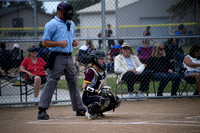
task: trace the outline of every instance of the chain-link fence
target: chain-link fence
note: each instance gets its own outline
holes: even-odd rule
[[[114,93],[124,98],[143,98],[143,94],[147,98],[158,98],[190,96],[198,95],[199,81],[194,78],[185,79],[183,69],[183,60],[194,44],[199,46],[200,30],[200,0],[158,0],[97,0],[70,0],[67,2],[74,6],[76,13],[72,19],[76,26],[76,32],[75,37],[79,42],[79,46],[74,48],[73,55],[75,64],[77,68],[78,84],[81,91],[85,73],[91,65],[89,61],[89,53],[93,50],[98,49],[102,50],[106,53],[107,57],[105,61],[107,65],[107,71],[106,84],[112,87]],[[30,56],[30,51],[26,50],[33,45],[38,47],[43,35],[45,24],[57,15],[56,8],[61,1],[50,1],[46,0],[36,1],[37,0],[19,1],[10,0],[1,2],[0,23],[0,38],[1,43],[0,56],[1,73],[0,104],[9,104],[30,103],[34,101],[32,92],[27,98],[27,102],[24,94],[20,98],[21,92],[20,85],[16,85],[18,76],[20,75],[19,68],[23,58]],[[64,76],[58,81],[57,92],[52,100],[56,102],[70,101],[67,85]],[[49,48],[38,48],[37,56],[46,61],[49,53]],[[29,84],[21,87],[24,92],[26,87],[29,89],[33,89],[33,84]],[[125,57],[125,55],[132,51],[133,55]],[[127,44],[127,46],[121,46],[121,44]]]

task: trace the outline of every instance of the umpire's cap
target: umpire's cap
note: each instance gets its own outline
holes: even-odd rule
[[[69,4],[64,2],[62,2],[58,4],[57,9],[58,10],[64,10],[69,11],[70,10],[74,11],[73,7]]]

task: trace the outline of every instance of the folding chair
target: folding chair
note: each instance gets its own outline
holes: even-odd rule
[[[116,74],[116,80],[117,82],[116,82],[116,90],[115,90],[115,95],[117,95],[117,92],[118,92],[118,85],[120,85],[120,93],[121,93],[121,97],[123,97],[123,94],[125,93],[125,91],[123,90],[123,87],[121,86],[126,85],[126,82],[121,80],[121,81],[117,81],[118,77],[121,75],[119,73],[115,73]],[[135,85],[135,84],[140,84],[140,82],[139,81],[135,81],[135,84],[134,84]],[[149,95],[149,91],[146,92],[147,97]],[[135,90],[134,88],[133,89]],[[134,87],[134,86],[133,86]],[[127,91],[126,92],[127,92]]]
[[[25,79],[27,78],[26,75],[27,77],[26,73],[22,72],[20,72],[20,80],[19,84],[15,84],[12,86],[20,87],[20,101],[23,102],[23,98],[22,100],[23,95],[25,95],[25,100],[27,103],[28,96],[34,93],[34,91],[33,84],[27,83],[29,82]],[[54,93],[55,97],[56,101],[57,99],[57,87]],[[42,92],[44,85],[44,84],[42,84],[40,89]],[[30,86],[32,87],[29,87]]]
[[[157,82],[159,81],[152,78],[153,86],[153,88],[155,96],[157,96],[156,88],[155,83],[156,82]]]
[[[188,96],[189,89],[187,88],[188,84],[191,85],[192,89],[196,90],[195,91],[194,94],[194,96],[196,92],[197,94],[198,90],[195,86],[194,84],[196,83],[195,77],[185,77],[187,78],[183,79],[185,82],[184,86],[183,84],[183,89],[181,93],[182,96],[183,92],[186,92],[187,96]]]
[[[117,95],[118,87],[118,85],[120,85],[120,89],[121,97],[123,97],[123,92],[124,94],[123,90],[122,85],[127,83],[125,83],[125,82],[121,80],[122,81],[118,81],[118,79],[120,75],[119,73],[116,73],[116,86],[115,95]]]
[[[194,84],[196,83],[195,77],[193,77],[189,76],[184,78],[184,73],[186,70],[186,68],[182,67],[179,72],[179,73],[182,77],[182,81],[183,89],[180,94],[181,95],[184,93],[182,92],[186,92],[186,93],[188,97],[188,91],[189,93],[188,87],[187,89],[188,83],[192,88],[192,89],[196,90],[195,91],[193,95],[195,95],[197,93],[198,95],[198,90]]]

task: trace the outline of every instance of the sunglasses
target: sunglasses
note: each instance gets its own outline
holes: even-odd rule
[[[160,51],[164,50],[164,48],[159,48]]]
[[[35,48],[31,48],[27,51],[32,52],[38,52],[38,48],[34,47]]]
[[[130,50],[130,47],[123,47],[124,50]]]

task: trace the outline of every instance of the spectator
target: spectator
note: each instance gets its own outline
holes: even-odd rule
[[[94,45],[92,40],[86,40],[86,44],[81,46],[79,49],[80,52],[80,50],[87,51],[90,53],[91,53],[91,51],[96,49]]]
[[[137,51],[138,55],[137,53],[139,60],[140,58],[141,63],[146,64],[147,64],[147,60],[148,60],[152,53],[153,47],[153,45],[150,45],[149,39],[143,39],[142,41],[142,45],[138,47]]]
[[[108,72],[114,72],[114,59],[120,52],[121,46],[124,42],[123,38],[122,40],[118,40],[118,44],[113,46],[109,51],[108,54],[110,61],[107,65],[107,68]]]
[[[6,43],[2,42],[0,42],[0,66],[3,71],[4,69],[3,70],[5,62],[7,60],[4,58],[8,56],[5,56],[6,47]]]
[[[185,73],[185,77],[195,77],[196,82],[196,86],[198,90],[198,95],[200,95],[200,45],[193,45],[190,50],[189,53],[189,55],[185,56],[183,63],[185,69],[186,67],[187,71]]]
[[[177,45],[177,49],[180,50],[178,51],[183,53],[183,51],[181,47],[182,47],[183,43],[183,39],[179,38],[173,38],[173,43]],[[183,35],[185,31],[185,27],[184,29],[185,26],[182,24],[181,23],[178,27],[178,30],[175,30],[173,33],[173,35],[178,36]]]
[[[29,57],[24,58],[24,59],[21,64],[20,71],[24,72],[28,75],[27,76],[28,83],[33,83],[34,91],[34,101],[37,102],[38,102],[38,97],[41,85],[42,84],[46,82],[46,73],[44,71],[44,67],[46,64],[46,63],[41,57],[37,57],[38,48],[34,46],[33,46],[28,49],[28,51]]]
[[[151,36],[151,31],[150,33],[151,27],[149,26],[147,26],[145,31],[143,32],[143,36]],[[156,42],[156,41],[152,39],[150,40],[153,41],[155,44]]]
[[[106,37],[113,37],[113,32],[111,28],[111,24],[107,24]],[[115,44],[114,40],[108,40],[108,45],[109,51],[114,44],[115,46]]]
[[[169,39],[165,42],[163,42],[165,49],[166,57],[170,60],[174,60],[174,57],[176,53],[184,54],[184,52],[181,46],[180,48],[177,43],[172,40],[174,39]]]
[[[143,32],[143,36],[151,36],[151,31],[150,33],[151,27],[149,26],[147,26],[145,31]]]
[[[6,49],[6,43],[4,42],[0,42],[0,53],[4,50]]]
[[[23,50],[20,50],[20,48],[19,44],[15,44],[13,45],[12,56],[12,68],[16,68],[19,67],[24,58],[23,55]]]
[[[96,50],[96,49],[92,41],[93,40],[86,40],[86,44],[81,46],[77,52],[77,61],[84,64],[88,64],[90,62],[90,58],[89,53],[90,55],[91,51]]]
[[[141,82],[140,86],[139,91],[136,95],[138,98],[142,98],[144,97],[143,92],[147,92],[149,89],[149,84],[151,77],[151,73],[148,71],[144,71],[145,67],[144,64],[141,63],[136,55],[133,55],[130,44],[126,43],[123,43],[121,49],[121,54],[115,57],[114,62],[114,69],[115,73],[119,73],[120,75],[118,79],[117,78],[117,82],[120,82],[121,80],[126,82],[128,89],[128,93],[127,97],[133,97],[133,88],[134,84],[136,81],[140,81]]]
[[[158,89],[157,96],[163,96],[163,92],[166,86],[171,79],[173,83],[172,85],[171,96],[176,96],[177,91],[179,88],[179,84],[180,86],[181,79],[180,75],[173,72],[173,66],[172,66],[170,61],[165,57],[164,44],[157,44],[159,43],[155,44],[153,50],[152,55],[149,59],[147,64],[146,69],[152,71],[153,73],[153,79],[156,80],[160,81]]]
[[[86,115],[88,119],[95,119],[99,117],[105,117],[105,114],[104,116],[103,112],[112,110],[119,106],[120,102],[120,99],[116,96],[113,95],[108,97],[103,97],[105,96],[100,95],[100,89],[105,87],[104,84],[106,75],[105,70],[106,70],[106,66],[104,62],[105,54],[103,51],[92,51],[91,55],[91,59],[93,66],[89,69],[88,70],[85,76],[85,77],[82,88],[84,91],[82,98],[83,102],[88,109],[87,110]]]
[[[101,48],[102,40],[98,40],[99,45],[99,49],[98,47],[99,51]],[[98,38],[102,38],[102,31],[100,31],[99,35],[98,33]]]
[[[45,62],[47,62],[49,54],[50,54],[50,49],[47,47],[43,47],[42,45],[42,41],[39,43],[38,54],[37,56],[42,58]]]
[[[11,52],[8,50],[6,50],[6,43],[2,42],[0,44],[0,49],[1,47],[0,52],[0,63],[1,69],[5,72],[3,73],[8,74],[9,69],[11,69],[12,57],[11,59],[12,55]]]

